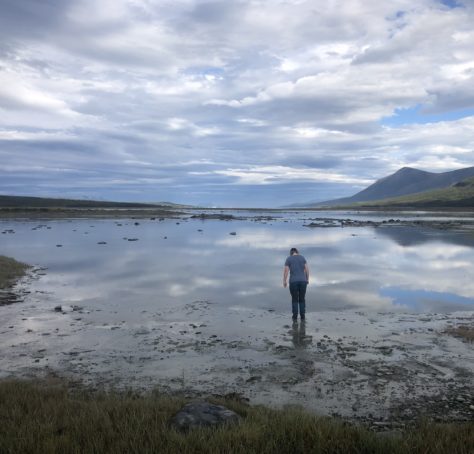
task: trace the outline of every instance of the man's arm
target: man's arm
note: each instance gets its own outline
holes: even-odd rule
[[[306,278],[308,284],[309,282],[309,268],[307,264],[308,263],[305,263],[304,267],[304,271]]]
[[[286,289],[287,285],[287,282],[289,270],[289,267],[287,266],[284,267],[283,278],[283,285]]]

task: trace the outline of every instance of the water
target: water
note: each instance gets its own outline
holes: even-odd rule
[[[287,214],[277,213],[277,220],[268,222],[204,220],[108,220],[0,221],[0,231],[12,229],[16,232],[0,235],[0,253],[28,263],[48,268],[47,274],[33,284],[35,292],[44,292],[51,302],[115,309],[119,319],[126,310],[128,319],[144,310],[174,307],[201,300],[228,307],[265,309],[283,312],[290,310],[288,290],[282,287],[283,264],[291,246],[297,246],[310,264],[311,276],[307,296],[307,312],[350,309],[367,311],[448,312],[474,309],[474,284],[471,267],[474,262],[474,235],[468,233],[405,227],[372,228],[368,227],[311,229],[304,226],[305,220],[322,214],[292,212]],[[381,214],[369,215],[372,220]],[[332,213],[331,218],[343,215]],[[357,213],[359,220],[365,215]]]
[[[292,212],[271,221],[242,220],[234,221],[185,219],[160,221],[148,219],[97,220],[1,221],[0,232],[0,253],[47,269],[45,273],[18,286],[25,301],[0,307],[0,377],[42,377],[50,373],[96,387],[190,392],[198,395],[240,393],[252,402],[272,405],[299,404],[320,414],[362,418],[390,418],[419,407],[420,414],[429,415],[431,402],[447,395],[441,414],[449,420],[472,415],[468,406],[460,408],[457,395],[472,395],[473,354],[471,345],[446,333],[450,328],[473,323],[474,289],[471,270],[474,257],[474,236],[470,232],[403,227],[353,227],[309,228],[303,226],[322,213]],[[306,322],[291,323],[290,294],[282,285],[283,265],[290,248],[296,246],[307,259],[311,270]],[[330,213],[330,217],[348,217]],[[63,311],[53,310],[59,304]]]

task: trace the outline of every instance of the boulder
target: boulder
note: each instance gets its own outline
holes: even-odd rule
[[[170,421],[171,426],[182,433],[198,427],[216,427],[225,424],[233,425],[239,423],[241,418],[239,415],[223,406],[209,403],[209,402],[202,401],[200,402],[192,402],[184,406]]]

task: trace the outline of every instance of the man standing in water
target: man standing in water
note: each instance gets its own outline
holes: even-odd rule
[[[293,321],[297,321],[298,311],[298,307],[301,320],[305,320],[305,300],[306,288],[309,282],[309,270],[306,259],[300,254],[296,248],[291,248],[290,255],[285,262],[283,277],[283,287],[287,287],[288,274],[290,275],[289,284],[289,288],[292,299],[292,305]]]

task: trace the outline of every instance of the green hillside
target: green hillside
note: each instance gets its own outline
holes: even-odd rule
[[[444,208],[464,207],[469,208],[474,208],[474,177],[470,177],[446,188],[416,193],[409,195],[366,202],[361,202],[351,205],[353,207],[398,207],[431,208],[435,207]]]
[[[0,195],[0,207],[7,208],[132,208],[155,207],[157,205],[134,203],[113,202],[101,201],[85,200],[63,199],[34,197],[10,196]]]

